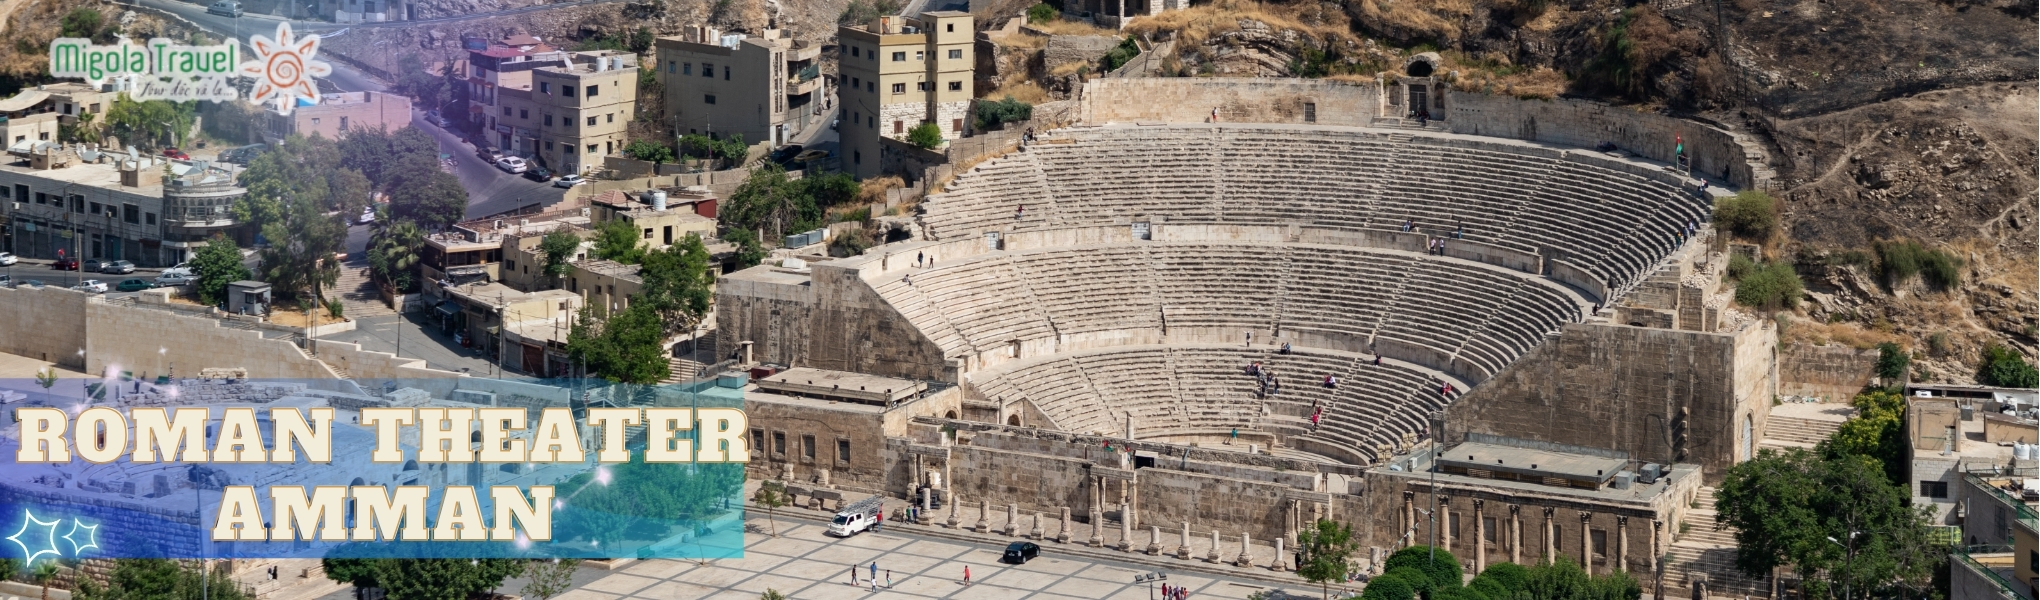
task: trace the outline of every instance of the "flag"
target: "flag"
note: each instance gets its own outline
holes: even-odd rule
[[[1675,154],[1683,155],[1683,142],[1682,135],[1678,134],[1675,134]]]

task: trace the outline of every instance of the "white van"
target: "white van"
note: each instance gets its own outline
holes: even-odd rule
[[[827,534],[839,537],[848,537],[870,529],[878,524],[880,514],[883,508],[882,497],[874,496],[853,503],[837,513],[827,529]]]

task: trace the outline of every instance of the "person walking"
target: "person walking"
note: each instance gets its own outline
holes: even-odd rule
[[[877,578],[878,572],[878,568],[875,561],[869,564],[870,572],[870,579],[874,581],[874,583]]]
[[[963,583],[966,587],[972,584],[970,570],[968,565],[963,566]]]
[[[854,586],[858,585],[858,580],[856,577],[857,568],[854,564],[849,568],[850,580],[850,585]]]
[[[886,569],[885,572],[886,586],[888,589],[893,587],[893,580],[890,569]]]

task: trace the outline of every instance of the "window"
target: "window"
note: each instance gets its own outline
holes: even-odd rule
[[[589,126],[593,126],[597,124],[598,120],[597,116],[588,116],[585,123]]]
[[[586,148],[586,152],[592,154],[597,152],[597,145],[593,144],[588,144]]]
[[[924,92],[929,90],[930,86],[930,82],[916,82],[916,91]]]
[[[962,118],[952,119],[951,130],[953,132],[963,132],[963,122]]]
[[[1461,520],[1463,515],[1456,513],[1450,515],[1448,527],[1452,538],[1457,539],[1462,537],[1461,528]]]
[[[954,24],[945,24],[945,32],[952,33],[954,32]]]
[[[702,68],[703,76],[709,78],[714,78],[714,66],[710,63],[703,63]]]
[[[90,210],[91,214],[102,214],[102,204],[93,201],[90,205]]]
[[[544,144],[544,149],[547,153],[553,151],[553,142],[547,140]]]
[[[599,91],[599,85],[588,85],[585,90],[585,97],[592,98],[597,96]]]
[[[573,154],[575,150],[575,145],[562,143],[561,146],[563,152],[567,154]]]
[[[837,461],[840,463],[848,463],[850,460],[850,441],[846,439],[839,439],[837,442]]]
[[[1306,123],[1316,123],[1316,106],[1314,102],[1306,102],[1304,105],[1304,119]]]
[[[1564,541],[1567,539],[1564,534],[1564,529],[1562,525],[1553,524],[1551,527],[1552,533],[1551,545],[1553,549],[1562,551],[1564,548]]]
[[[693,63],[683,63],[682,68],[682,75],[693,75]]]
[[[1592,554],[1601,557],[1606,557],[1609,553],[1608,549],[1607,530],[1596,530],[1589,531],[1590,541],[1593,547]]]
[[[925,62],[925,51],[915,51],[915,60],[918,62]]]
[[[512,113],[511,108],[507,106],[502,106],[502,116],[509,117]]]
[[[850,52],[851,56],[856,57],[861,57],[860,48],[855,46],[850,46]]]
[[[861,164],[861,151],[853,151],[853,164]]]
[[[668,60],[667,73],[670,74],[677,72],[677,61]]]
[[[563,97],[574,97],[575,93],[575,89],[574,86],[563,85],[561,88],[561,93]]]
[[[1492,544],[1497,542],[1497,537],[1496,528],[1497,523],[1495,517],[1483,517],[1481,523],[1482,531],[1482,535],[1485,541]]]
[[[804,435],[802,438],[802,458],[807,461],[813,461],[816,455],[816,441],[813,435]]]
[[[137,205],[131,204],[124,204],[122,208],[122,220],[131,224],[140,224],[141,222],[139,209]]]
[[[650,239],[653,237],[655,229],[651,228],[644,228],[642,231],[642,235],[641,239]]]
[[[317,117],[311,118],[311,123],[314,127],[321,123],[322,119]]]
[[[540,82],[539,86],[540,91],[542,94],[551,95],[549,82]]]
[[[752,450],[762,452],[766,447],[764,443],[764,430],[754,428],[750,430],[751,443],[750,447]]]
[[[150,212],[145,214],[145,225],[157,225],[157,217],[156,213]]]
[[[712,94],[704,95],[704,103],[707,104],[712,105],[716,104],[716,96]]]
[[[553,116],[547,113],[544,117],[544,126],[549,127],[553,126]]]
[[[614,113],[610,113],[606,115],[606,123],[614,123]]]
[[[897,120],[893,122],[893,134],[899,134],[904,133],[903,125],[903,121]]]
[[[898,62],[902,62],[906,60],[906,52],[893,52],[892,55],[892,61]]]
[[[866,88],[868,93],[875,93],[875,82],[866,82]]]
[[[892,94],[904,94],[906,90],[905,87],[906,87],[904,83],[896,83],[892,85]]]
[[[854,89],[862,87],[860,78],[852,77],[852,81],[850,87]]]
[[[948,90],[953,92],[957,92],[962,91],[962,86],[961,81],[951,81],[948,85]]]
[[[1920,488],[1919,495],[1923,497],[1932,498],[1948,498],[1948,486],[1946,481],[1938,481],[1924,480],[1920,482]]]
[[[963,59],[962,50],[958,49],[952,49],[948,51],[948,59]]]
[[[724,72],[724,79],[727,81],[731,79],[733,69],[725,67]]]
[[[528,113],[528,109],[524,109],[520,108],[518,111],[518,115],[520,119],[529,119]]]
[[[786,449],[785,433],[776,431],[772,433],[772,451],[775,456],[784,456]]]

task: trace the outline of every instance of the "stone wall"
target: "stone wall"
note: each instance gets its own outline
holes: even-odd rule
[[[1071,63],[1092,63],[1105,55],[1120,43],[1122,39],[1108,36],[1050,35],[1043,51],[1043,65],[1046,71],[1053,71],[1059,66]]]
[[[1732,133],[1707,124],[1583,100],[1531,100],[1475,93],[1448,92],[1446,124],[1455,133],[1531,140],[1589,149],[1605,141],[1624,149],[1660,162],[1675,163],[1676,138],[1682,138],[1694,172],[1720,178],[1727,171],[1726,180],[1742,188],[1759,187],[1771,176],[1760,157]]]
[[[1106,78],[1084,83],[1082,122],[1091,124],[1146,121],[1180,123],[1210,122],[1212,110],[1217,108],[1220,122],[1287,123],[1314,123],[1327,125],[1366,126],[1378,114],[1380,94],[1378,84],[1320,80],[1252,78]],[[1314,105],[1314,121],[1306,119],[1306,104]]]
[[[114,305],[96,301],[89,303],[84,314],[86,334],[86,372],[99,373],[111,366],[146,378],[173,372],[190,376],[206,368],[244,368],[251,378],[300,380],[315,388],[352,392],[351,386],[342,387],[336,373],[294,344],[280,339],[264,339],[262,332],[224,328],[215,320],[182,316],[169,312]]]
[[[0,352],[51,362],[74,369],[84,369],[85,357],[77,353],[86,347],[85,309],[89,296],[83,293],[59,288],[0,288]]]
[[[1455,443],[1470,432],[1626,451],[1639,460],[1658,463],[1687,462],[1702,464],[1707,481],[1715,482],[1762,437],[1776,383],[1775,329],[1760,321],[1732,334],[1701,333],[1590,323],[1567,325],[1558,337],[1537,347],[1500,373],[1453,403],[1447,410],[1446,439]],[[1683,448],[1673,446],[1679,428],[1685,430]]]
[[[942,351],[862,280],[858,269],[824,264],[811,265],[807,283],[783,284],[740,278],[724,278],[717,289],[718,348],[730,353],[738,352],[740,342],[752,342],[753,360],[921,380],[954,381],[957,375]],[[898,268],[908,268],[909,260],[901,259]],[[877,276],[886,276],[879,267]]]
[[[1859,350],[1841,345],[1821,346],[1796,344],[1779,349],[1779,394],[1786,395],[1821,397],[1830,402],[1846,402],[1874,380],[1876,362],[1880,354],[1875,350]]]

